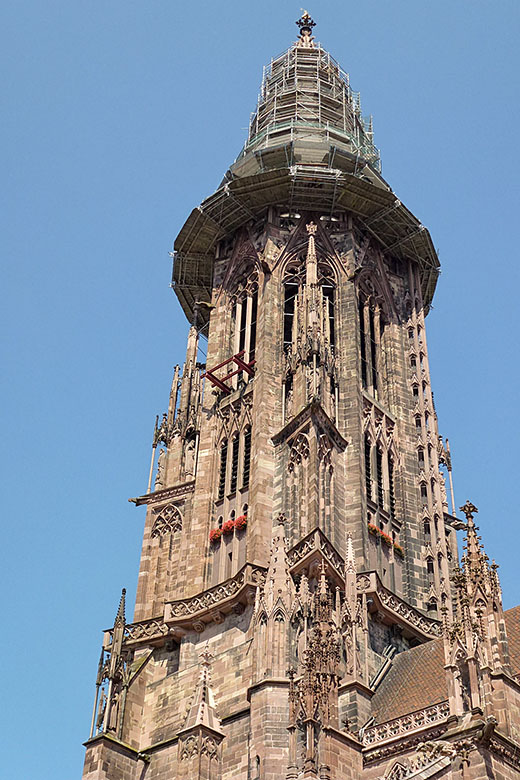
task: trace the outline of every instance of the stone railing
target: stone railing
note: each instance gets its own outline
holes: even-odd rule
[[[231,606],[243,596],[247,590],[254,589],[265,581],[266,568],[247,563],[235,576],[201,593],[189,598],[168,602],[165,606],[165,621],[170,625],[188,622],[194,624],[198,624],[201,629],[201,621],[210,622],[214,619],[220,623],[220,610]]]
[[[376,572],[364,572],[357,575],[357,592],[374,595],[381,610],[387,612],[401,623],[405,621],[415,633],[425,638],[432,638],[441,636],[441,625],[438,620],[428,617],[383,586]],[[320,529],[316,528],[288,551],[287,557],[290,568],[294,569],[306,558],[317,552],[333,567],[340,577],[344,579],[344,562],[342,557]]]
[[[317,528],[305,537],[293,547],[289,550],[287,556],[289,565],[292,569],[303,559],[312,553],[317,551],[321,552],[326,561],[330,563],[343,578],[344,574],[344,566],[343,559],[326,537],[321,530]]]
[[[428,635],[437,637],[441,636],[442,628],[440,622],[424,615],[416,609],[397,597],[385,588],[381,587],[378,591],[378,595],[385,606],[396,614],[404,618],[410,623]]]
[[[372,726],[366,729],[362,740],[364,747],[371,747],[377,744],[391,740],[396,739],[413,731],[423,729],[441,722],[445,721],[449,715],[449,703],[447,701],[437,704],[378,725]]]
[[[166,637],[170,632],[169,626],[165,624],[162,617],[158,617],[130,624],[125,625],[124,642],[125,646],[130,646],[137,643],[148,642]],[[105,632],[104,649],[109,651],[113,640],[113,627]]]
[[[400,623],[405,622],[413,630],[424,637],[433,638],[441,636],[442,628],[438,620],[428,617],[383,586],[375,572],[357,574],[357,590],[375,597],[381,609],[396,617]]]

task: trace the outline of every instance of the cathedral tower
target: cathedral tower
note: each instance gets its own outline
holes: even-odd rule
[[[173,287],[190,324],[184,367],[175,367],[167,411],[155,425],[148,491],[133,501],[147,507],[134,622],[126,624],[123,596],[113,629],[105,634],[84,778],[258,780],[376,776],[365,760],[379,740],[373,725],[385,721],[382,692],[399,660],[427,647],[440,658],[438,676],[449,689],[424,724],[442,724],[440,734],[466,713],[493,715],[493,675],[512,678],[497,576],[486,566],[470,519],[465,570],[459,570],[455,529],[464,527],[454,511],[449,447],[439,435],[430,381],[425,325],[440,266],[428,231],[396,197],[382,177],[370,121],[361,116],[360,98],[335,60],[313,40],[313,20],[305,12],[299,21],[299,40],[267,67],[246,143],[216,191],[192,211],[174,243]],[[492,634],[474,629],[470,615],[482,592],[485,605],[479,613]],[[461,597],[462,577],[474,582],[470,606]],[[457,681],[465,668],[470,686],[466,704]],[[205,362],[199,356],[199,340],[208,341]],[[428,755],[436,766],[448,753]]]

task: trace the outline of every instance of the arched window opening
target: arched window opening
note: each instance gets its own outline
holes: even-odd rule
[[[424,520],[423,525],[423,529],[424,535],[429,537],[431,534],[431,528],[430,523],[428,520]]]
[[[246,489],[249,485],[250,475],[251,447],[251,428],[249,427],[245,430],[244,439],[243,462],[242,487]]]
[[[413,368],[415,368],[417,363],[416,362],[416,358],[413,354],[410,358],[410,366]]]
[[[240,317],[239,338],[238,349],[239,353],[245,349],[246,328],[247,314],[247,306],[245,305],[245,301],[243,301],[241,306]]]
[[[419,388],[417,384],[414,384],[413,387],[413,397],[417,398],[419,395]]]
[[[223,524],[223,516],[219,516],[218,518],[217,525],[218,523],[218,528],[221,529]]]
[[[366,338],[364,318],[364,304],[360,299],[358,308],[359,318],[360,344],[361,370],[362,382],[363,389],[368,387],[368,370],[366,350]]]
[[[384,330],[384,317],[373,291],[368,293],[360,292],[358,302],[358,312],[360,347],[361,373],[362,386],[377,398],[381,388],[381,380],[380,376],[381,366],[381,346]]]
[[[226,485],[227,456],[228,452],[228,442],[226,438],[221,444],[220,455],[219,480],[218,489],[218,499],[223,499],[225,495]]]
[[[434,563],[433,558],[430,556],[426,559],[427,563],[427,570],[428,574],[433,574],[434,572]]]
[[[372,488],[371,465],[371,445],[370,440],[368,434],[365,434],[364,441],[364,451],[365,469],[365,473],[366,495],[368,500],[372,500]]]
[[[284,286],[284,342],[284,351],[289,352],[292,348],[295,307],[295,303],[298,293],[298,285],[287,281]]]
[[[383,480],[383,456],[382,452],[378,446],[376,449],[376,468],[377,490],[377,501],[379,506],[383,508],[384,503]]]
[[[422,425],[421,417],[418,414],[415,418],[415,423],[416,429],[421,429]]]
[[[239,453],[239,438],[237,434],[233,439],[232,444],[231,470],[230,481],[230,493],[235,493],[237,488],[238,473]]]
[[[420,488],[421,498],[426,499],[427,497],[427,487],[426,483],[422,482],[420,486]]]
[[[395,519],[395,491],[394,468],[394,464],[393,459],[389,456],[388,463],[389,492],[389,511],[391,519]]]
[[[287,266],[283,280],[284,290],[283,335],[284,352],[288,353],[292,348],[295,337],[295,319],[297,315],[299,302],[303,302],[306,282],[306,262],[305,255],[295,257]],[[327,261],[322,258],[318,258],[317,269],[317,278],[318,286],[321,291],[321,322],[320,326],[323,334],[327,340],[330,348],[334,351],[336,340],[335,315],[335,279],[333,270]]]
[[[421,446],[417,451],[417,455],[419,466],[423,466],[425,461],[424,456],[424,450]]]
[[[377,393],[378,387],[377,355],[377,351],[378,347],[376,339],[376,332],[373,307],[369,307],[369,312],[370,342],[371,363],[372,385],[374,392]]]
[[[258,289],[255,288],[251,296],[251,317],[250,328],[249,349],[249,353],[248,357],[250,362],[255,358],[256,344],[257,321],[258,301]]]

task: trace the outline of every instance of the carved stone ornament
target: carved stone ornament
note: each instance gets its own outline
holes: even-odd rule
[[[182,530],[182,516],[178,507],[173,504],[169,504],[159,510],[154,522],[151,533],[151,537],[155,538],[169,534],[178,531]]]

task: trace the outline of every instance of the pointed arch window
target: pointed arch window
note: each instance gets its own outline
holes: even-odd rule
[[[376,469],[377,491],[377,503],[382,509],[384,505],[383,473],[383,454],[381,449],[378,446],[376,449]]]
[[[362,386],[376,398],[380,395],[381,388],[381,343],[384,330],[384,321],[381,309],[373,294],[368,294],[360,291],[358,301],[358,316],[360,351],[361,376]]]
[[[299,307],[303,304],[303,293],[306,283],[306,266],[305,255],[298,255],[287,264],[283,280],[284,305],[283,316],[283,343],[285,353],[290,352],[294,346],[297,333]],[[318,256],[317,267],[317,285],[320,292],[320,297],[318,301],[321,323],[321,330],[332,352],[334,352],[336,341],[335,312],[336,285],[334,271],[325,258]]]
[[[395,519],[395,486],[394,463],[393,458],[389,455],[388,462],[388,471],[389,493],[389,510],[391,520]]]
[[[243,435],[236,430],[230,440],[226,438],[221,442],[220,449],[218,470],[217,501],[220,501],[237,493],[237,490],[246,491],[249,487],[251,468],[251,457],[252,435],[251,426],[247,425],[243,430]]]
[[[368,500],[372,500],[372,486],[371,463],[371,444],[370,439],[367,433],[365,433],[364,440],[364,450],[365,472],[365,476],[366,494]]]
[[[232,441],[231,467],[230,484],[230,493],[235,493],[237,488],[238,475],[239,453],[239,446],[240,442],[238,434],[236,434]]]
[[[226,438],[221,444],[220,453],[219,475],[218,494],[218,499],[223,499],[225,495],[226,487],[227,456],[228,452],[228,442]]]
[[[251,428],[249,427],[245,429],[244,438],[243,462],[242,479],[242,487],[245,488],[249,486],[250,472],[251,450]]]
[[[247,279],[242,281],[233,301],[231,321],[231,347],[234,353],[244,353],[243,360],[247,363],[255,359],[258,310],[258,276],[256,271],[252,270]],[[241,375],[246,382],[250,380],[249,375],[245,371]],[[235,388],[238,379],[234,379]]]

